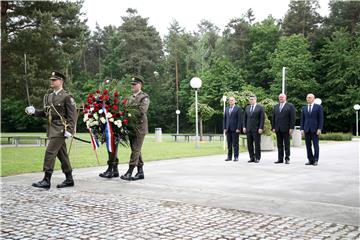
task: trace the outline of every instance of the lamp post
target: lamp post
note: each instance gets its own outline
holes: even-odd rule
[[[322,101],[320,98],[315,98],[314,101],[315,104],[321,105]]]
[[[356,112],[356,136],[358,137],[359,136],[358,125],[358,113],[360,109],[360,105],[359,104],[355,104],[354,107],[353,107]]]
[[[199,148],[199,133],[198,124],[198,101],[197,92],[199,88],[200,88],[202,84],[202,80],[201,79],[197,77],[193,77],[190,82],[191,87],[195,90],[195,115],[196,121],[195,119],[196,133],[196,148]]]
[[[286,67],[283,67],[282,70],[282,93],[285,94],[285,71]]]
[[[227,96],[226,98],[225,94],[222,98],[223,104],[224,116],[225,118],[226,104]],[[223,132],[223,148],[225,151],[226,147],[226,135],[224,130]],[[224,125],[223,127],[225,127]]]
[[[179,134],[179,118],[180,110],[176,110],[175,112],[177,116],[177,129],[176,134]]]

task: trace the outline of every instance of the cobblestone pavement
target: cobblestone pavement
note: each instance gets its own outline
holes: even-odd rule
[[[314,220],[295,217],[285,217],[255,213],[244,211],[210,207],[160,200],[150,200],[142,197],[124,196],[117,194],[102,194],[94,192],[79,191],[75,188],[58,190],[59,189],[44,190],[12,184],[1,184],[1,239],[66,239],[70,240],[79,239],[184,239],[294,239],[298,240],[305,239],[360,239],[359,226],[336,224]]]

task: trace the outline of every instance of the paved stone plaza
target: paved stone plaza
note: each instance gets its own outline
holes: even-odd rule
[[[42,178],[42,173],[33,173],[1,178],[1,239],[297,239],[360,239],[359,224],[359,142],[350,142],[321,144],[321,158],[318,167],[304,166],[305,148],[292,148],[292,157],[291,164],[275,165],[276,152],[264,152],[261,164],[248,164],[246,152],[240,155],[240,162],[224,162],[224,156],[214,156],[152,162],[146,164],[146,177],[145,181],[127,182],[118,179],[102,179],[97,176],[105,167],[99,167],[74,170],[75,188],[56,189],[55,185],[63,180],[62,172],[56,172],[52,180],[52,187],[49,191],[31,187],[31,183]],[[120,169],[125,171],[126,166],[122,165]]]

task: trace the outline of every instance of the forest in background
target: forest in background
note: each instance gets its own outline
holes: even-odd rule
[[[44,131],[45,121],[29,117],[23,112],[27,102],[25,83],[25,70],[24,53],[27,57],[27,74],[31,103],[39,109],[42,105],[42,97],[48,90],[50,73],[54,70],[62,71],[67,77],[65,88],[70,91],[79,105],[86,100],[87,93],[94,91],[100,83],[107,79],[117,79],[128,85],[133,74],[141,74],[145,80],[144,91],[150,95],[151,103],[148,116],[150,132],[159,127],[165,132],[176,132],[176,109],[180,110],[180,132],[193,132],[195,128],[191,110],[194,103],[194,92],[190,86],[190,79],[196,76],[202,79],[203,84],[199,91],[199,101],[204,110],[203,127],[206,133],[222,133],[222,118],[223,114],[222,97],[225,92],[255,93],[260,101],[266,98],[276,101],[281,89],[282,67],[286,66],[286,93],[289,101],[295,104],[297,111],[297,125],[299,125],[300,109],[305,103],[306,93],[314,93],[316,97],[321,98],[324,109],[326,132],[351,132],[355,127],[355,113],[352,105],[360,103],[359,79],[360,73],[360,1],[329,1],[330,14],[326,18],[318,14],[319,5],[317,0],[306,1],[290,1],[286,15],[281,19],[275,19],[270,15],[263,22],[256,21],[256,14],[251,10],[238,9],[242,14],[231,19],[223,31],[209,20],[204,19],[198,25],[198,31],[188,32],[175,20],[169,24],[168,32],[162,39],[155,27],[149,25],[148,19],[139,15],[136,9],[128,9],[127,14],[118,25],[111,25],[91,31],[86,24],[86,16],[81,11],[83,1],[72,2],[52,1],[1,1],[1,132],[23,132]],[[86,129],[79,116],[79,130]],[[211,117],[204,116],[211,111]]]

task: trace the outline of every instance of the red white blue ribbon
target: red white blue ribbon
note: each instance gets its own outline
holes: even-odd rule
[[[93,150],[97,150],[95,149],[99,148],[99,144],[98,140],[95,136],[90,128],[88,129],[90,134],[91,139],[91,143],[93,147]]]
[[[103,107],[102,108],[103,112],[105,115],[106,122],[105,127],[106,144],[108,152],[114,152],[115,146],[115,142],[114,135],[113,131],[112,126],[109,121],[107,114],[108,113],[105,107],[105,103],[103,103]]]

